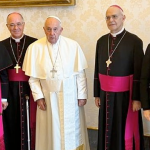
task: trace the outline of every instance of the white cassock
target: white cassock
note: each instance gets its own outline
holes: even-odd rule
[[[60,36],[56,44],[52,45],[48,42],[46,37],[39,40],[30,45],[25,56],[23,65],[23,69],[26,75],[30,76],[29,82],[32,92],[35,101],[41,98],[45,98],[46,104],[46,111],[43,111],[37,108],[36,124],[36,150],[89,150],[89,144],[87,131],[84,111],[84,107],[78,107],[78,99],[87,99],[87,91],[86,78],[84,70],[87,66],[87,62],[81,49],[77,42],[62,36]],[[57,72],[52,73],[53,66]]]

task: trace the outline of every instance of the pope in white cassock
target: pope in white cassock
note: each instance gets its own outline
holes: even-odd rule
[[[84,106],[87,100],[87,85],[85,71],[87,67],[87,63],[84,55],[80,47],[77,42],[68,38],[61,36],[61,33],[63,29],[61,26],[61,22],[59,18],[54,16],[51,16],[46,19],[44,27],[43,26],[46,36],[46,37],[40,39],[35,42],[29,46],[27,51],[25,57],[23,65],[23,69],[26,75],[30,76],[29,82],[32,92],[34,99],[37,103],[36,128],[36,150],[89,150],[89,146],[84,110]]]

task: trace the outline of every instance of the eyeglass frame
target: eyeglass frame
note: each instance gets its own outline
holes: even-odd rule
[[[23,26],[25,22],[19,22],[15,24],[13,23],[9,24],[5,24],[11,28],[14,28],[15,26],[19,27]]]

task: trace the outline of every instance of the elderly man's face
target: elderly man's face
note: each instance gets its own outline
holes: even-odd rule
[[[63,29],[60,24],[60,23],[57,19],[53,18],[48,18],[45,23],[45,26],[43,27],[48,40],[51,44],[55,44],[57,41]]]
[[[19,14],[13,13],[15,14],[10,14],[10,16],[8,16],[7,23],[7,27],[11,34],[11,36],[17,39],[17,38],[21,38],[23,34],[24,28],[25,23],[24,22],[22,18]]]
[[[106,13],[106,20],[107,26],[111,33],[116,33],[120,31],[122,29],[125,18],[125,14],[124,16],[123,13],[119,8],[115,7],[109,7]]]

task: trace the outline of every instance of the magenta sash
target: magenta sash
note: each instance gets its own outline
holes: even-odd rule
[[[30,94],[30,120],[31,136],[31,150],[35,150],[35,135],[36,119],[36,110],[37,106],[36,102],[34,102],[32,94]],[[17,74],[15,69],[8,69],[9,82],[10,81],[19,81],[17,82],[22,81],[27,81],[28,83],[29,78],[30,77],[26,76],[24,71],[21,70],[23,69],[19,69],[19,71]]]
[[[17,74],[15,69],[8,69],[9,82],[10,81],[27,81],[30,79],[28,78],[30,77],[26,76],[24,71],[21,70],[23,69],[19,69],[19,71]]]
[[[131,97],[132,91],[133,79],[133,75],[122,77],[117,77],[106,75],[99,74],[99,78],[102,90],[108,92],[121,92],[130,91],[130,99],[129,104],[127,117],[126,121],[125,134],[125,150],[133,150],[133,139],[135,142],[135,150],[140,150],[140,139],[139,130],[138,111],[134,112],[133,113],[132,106],[132,102]]]
[[[1,80],[0,82],[0,150],[5,150],[4,139],[4,132],[3,128],[2,115],[2,108],[1,95]]]

